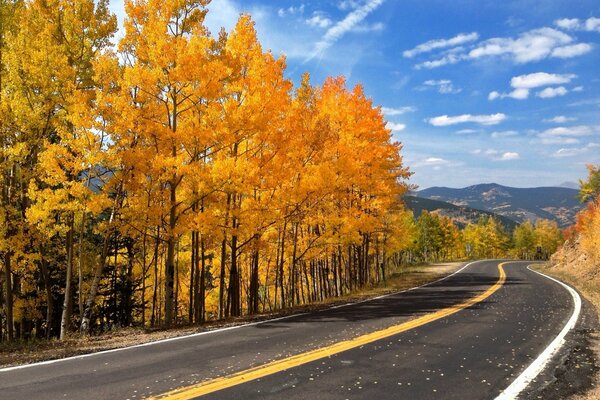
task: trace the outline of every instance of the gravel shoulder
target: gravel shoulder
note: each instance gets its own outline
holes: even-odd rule
[[[565,338],[565,343],[545,369],[522,395],[521,399],[568,400],[593,400],[600,399],[600,330],[599,313],[600,305],[598,293],[569,272],[554,269],[548,265],[538,265],[534,269],[556,278],[570,285],[578,291],[582,299],[582,309],[578,322],[575,327]]]

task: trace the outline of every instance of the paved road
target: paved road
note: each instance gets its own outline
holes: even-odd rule
[[[504,265],[506,279],[502,286],[483,301],[412,329],[245,383],[214,392],[203,397],[209,399],[433,399],[493,399],[514,380],[552,340],[571,316],[573,304],[570,294],[560,285],[526,269],[526,263],[511,262]],[[130,399],[154,396],[210,379],[232,374],[288,357],[404,324],[418,316],[429,315],[454,307],[489,291],[499,280],[498,261],[481,261],[442,281],[426,287],[354,305],[140,347],[13,370],[0,372],[0,398],[12,399]]]

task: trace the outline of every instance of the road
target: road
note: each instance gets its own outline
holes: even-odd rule
[[[426,399],[493,399],[519,376],[559,333],[573,314],[573,297],[562,285],[526,269],[527,263],[519,262],[481,261],[469,265],[458,273],[428,286],[352,305],[147,345],[17,369],[0,370],[0,395],[7,399],[132,399],[166,395],[170,399],[195,397],[208,391],[203,399]]]

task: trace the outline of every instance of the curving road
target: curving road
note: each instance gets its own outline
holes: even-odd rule
[[[193,398],[207,391],[206,399],[430,399],[494,399],[518,377],[559,333],[573,314],[573,297],[563,286],[529,270],[524,262],[506,262],[500,268],[497,260],[471,263],[459,272],[431,285],[365,302],[322,311],[211,332],[115,351],[18,368],[0,370],[0,395],[8,399],[131,399],[165,395],[169,398]]]

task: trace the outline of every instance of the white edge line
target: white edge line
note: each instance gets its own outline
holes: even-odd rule
[[[0,373],[39,366],[48,365],[61,362],[80,359],[122,351],[164,343],[176,341],[225,331],[277,321],[308,314],[309,313],[301,313],[244,324],[185,335],[164,339],[157,340],[135,345],[85,354],[21,365],[9,367],[0,368]],[[485,260],[479,260],[468,263],[458,270],[453,273],[432,282],[416,287],[364,300],[358,302],[348,303],[331,307],[327,309],[335,309],[375,300],[429,286],[449,278],[454,275],[457,274],[472,264]]]
[[[568,290],[572,297],[574,302],[574,309],[571,317],[558,335],[538,357],[498,396],[495,400],[513,400],[530,384],[545,367],[552,358],[565,342],[565,337],[570,330],[574,328],[579,316],[581,308],[581,299],[579,295],[573,288],[554,278],[532,269],[528,265],[527,269],[558,283]]]

